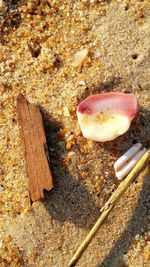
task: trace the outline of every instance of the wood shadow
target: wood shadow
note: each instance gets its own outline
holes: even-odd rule
[[[65,142],[64,138],[58,137],[57,132],[62,128],[63,128],[61,124],[48,115],[44,115],[45,126],[47,138],[47,143],[50,159],[50,165],[52,172],[54,183],[54,188],[49,192],[45,192],[45,200],[42,201],[51,216],[55,219],[61,222],[69,221],[81,227],[91,227],[97,219],[99,215],[99,208],[95,203],[94,199],[86,187],[81,177],[80,173],[78,173],[77,168],[73,171],[74,175],[71,173],[68,167],[69,161],[66,165],[64,158],[68,155],[65,146]]]

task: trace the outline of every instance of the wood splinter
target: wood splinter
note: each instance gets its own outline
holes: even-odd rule
[[[33,202],[42,198],[44,198],[43,189],[50,191],[53,187],[52,175],[49,166],[45,148],[46,148],[46,138],[44,126],[41,112],[40,112],[39,108],[28,102],[23,95],[19,95],[17,99],[17,108],[18,120],[20,128],[21,141],[23,147],[25,160],[26,170],[29,180],[29,193],[31,201]]]

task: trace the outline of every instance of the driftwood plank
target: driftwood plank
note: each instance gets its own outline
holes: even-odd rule
[[[43,190],[45,189],[49,191],[53,188],[52,176],[51,173],[46,155],[45,147],[46,145],[46,138],[44,126],[41,113],[39,108],[28,102],[23,95],[19,95],[17,99],[17,107],[18,121],[20,126],[20,130],[21,140],[24,152],[26,168],[26,170],[29,180],[29,191],[30,197],[33,202],[42,198],[44,198]]]

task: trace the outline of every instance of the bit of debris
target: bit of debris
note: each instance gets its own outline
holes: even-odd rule
[[[1,51],[0,52],[0,61],[1,63],[3,59],[3,55]]]
[[[3,6],[3,0],[0,0],[0,8],[4,7]]]
[[[69,159],[75,156],[77,154],[73,151],[71,151],[68,153],[68,157]]]
[[[68,143],[67,141],[66,148],[68,150],[69,150],[75,145],[74,141],[69,141]]]
[[[88,55],[89,52],[87,48],[86,48],[82,50],[75,53],[77,54],[74,55],[74,59],[72,65],[75,67],[82,67],[83,64]]]
[[[68,107],[63,107],[63,115],[66,117],[70,117],[70,113]]]
[[[85,81],[79,81],[79,85],[82,86],[86,86],[86,85]]]
[[[68,136],[67,141],[68,142],[74,139],[74,135],[72,134]]]
[[[60,129],[57,133],[57,136],[61,138],[62,137],[64,137],[67,132],[67,129],[65,127],[64,129]]]

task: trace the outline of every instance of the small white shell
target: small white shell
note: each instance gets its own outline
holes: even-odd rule
[[[143,147],[141,143],[138,143],[131,148],[117,160],[114,164],[114,168],[116,176],[119,180],[120,180],[126,176],[132,169],[136,164],[142,156],[143,156],[147,149]]]
[[[88,51],[89,52],[87,48],[83,49],[75,53],[77,54],[74,55],[74,59],[72,64],[75,68],[76,67],[82,66],[82,65],[84,61],[88,55]]]

